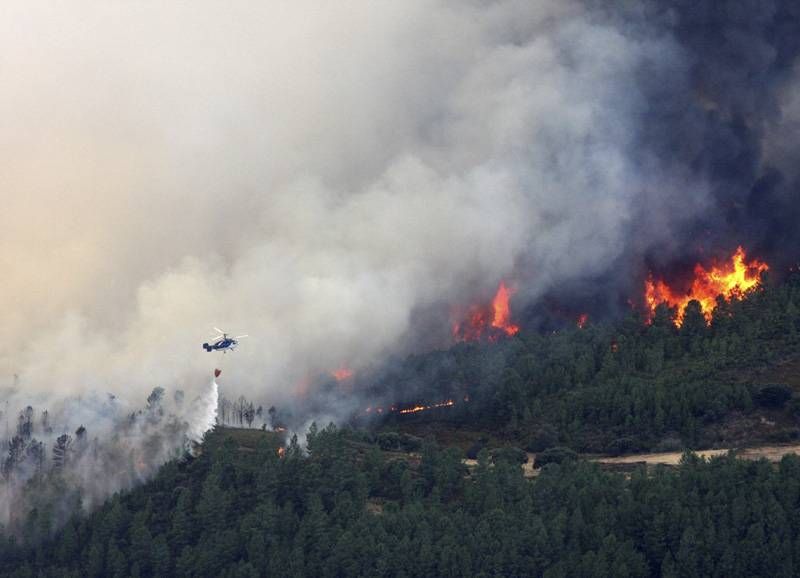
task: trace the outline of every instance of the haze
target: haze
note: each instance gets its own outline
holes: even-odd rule
[[[408,348],[424,325],[425,340],[446,342],[449,305],[490,297],[501,278],[523,279],[519,303],[529,302],[563,282],[603,273],[630,246],[669,245],[674,226],[706,209],[705,183],[655,160],[643,168],[632,156],[644,100],[633,87],[637,70],[655,53],[666,67],[678,55],[671,40],[627,35],[572,2],[351,2],[329,6],[314,2],[228,3],[25,2],[13,0],[0,7],[0,97],[3,210],[0,216],[0,370],[7,384],[17,373],[22,391],[62,395],[97,390],[143,398],[153,386],[207,387],[209,371],[222,362],[226,387],[267,401],[290,394],[299,379],[342,366],[357,368]],[[223,360],[200,349],[215,325],[251,338]]]

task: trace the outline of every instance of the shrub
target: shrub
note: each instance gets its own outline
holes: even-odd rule
[[[395,450],[399,448],[401,439],[400,435],[396,432],[386,432],[378,434],[376,441],[379,447],[384,451],[389,450]]]
[[[782,384],[773,384],[761,387],[759,391],[753,396],[757,404],[764,407],[775,408],[781,408],[792,398],[792,390],[788,385]]]
[[[473,460],[478,458],[478,455],[485,446],[485,442],[481,440],[476,442],[469,447],[466,452],[466,457]]]
[[[553,447],[537,455],[534,462],[534,468],[540,468],[551,463],[555,463],[560,464],[569,461],[574,461],[578,459],[578,454],[570,448],[562,447]]]
[[[377,435],[376,440],[379,447],[385,451],[394,450],[409,451],[417,451],[422,447],[423,441],[421,438],[408,434],[393,432],[385,432]]]
[[[530,439],[526,447],[526,450],[534,453],[543,451],[554,446],[558,443],[558,432],[551,426],[547,425],[537,430]]]
[[[523,449],[516,447],[504,447],[502,448],[498,448],[492,451],[491,455],[493,462],[503,461],[514,464],[522,464],[527,463],[528,459],[527,453]]]
[[[618,455],[640,451],[643,447],[638,438],[631,436],[626,436],[615,439],[611,441],[607,449],[607,451],[613,455]]]
[[[413,435],[409,434],[400,434],[400,439],[399,444],[401,449],[411,452],[421,450],[423,443],[423,439]]]

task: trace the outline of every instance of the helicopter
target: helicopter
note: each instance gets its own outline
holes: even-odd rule
[[[213,328],[218,334],[211,343],[203,343],[202,347],[206,352],[217,351],[221,351],[224,353],[235,350],[238,345],[238,340],[244,338],[248,337],[248,335],[242,335],[234,337],[229,337],[227,333],[215,327]]]

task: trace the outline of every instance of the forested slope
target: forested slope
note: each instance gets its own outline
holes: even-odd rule
[[[708,324],[696,302],[690,302],[680,328],[674,322],[675,312],[662,304],[649,324],[634,311],[624,320],[562,329],[552,333],[523,332],[499,343],[470,343],[413,357],[397,364],[378,381],[375,391],[405,391],[411,400],[424,403],[454,399],[453,407],[412,416],[392,415],[384,427],[425,431],[424,424],[431,421],[484,430],[538,452],[549,445],[567,445],[579,451],[622,453],[645,450],[672,450],[689,447],[790,441],[800,436],[795,417],[800,409],[790,398],[800,386],[800,274],[794,272],[784,282],[766,285],[731,301],[720,298]]]
[[[527,333],[496,343],[470,343],[407,359],[390,367],[373,386],[375,396],[403,390],[420,403],[457,397],[458,403],[414,414],[392,414],[364,429],[311,428],[306,454],[295,441],[279,457],[279,433],[220,428],[208,435],[199,455],[167,464],[152,482],[116,497],[88,516],[54,510],[46,495],[25,518],[22,532],[0,540],[0,576],[593,576],[794,575],[800,572],[800,458],[788,455],[778,465],[720,457],[707,462],[688,456],[678,468],[643,468],[627,474],[607,472],[558,445],[582,452],[628,453],[641,449],[753,444],[797,439],[800,325],[800,278],[796,274],[779,284],[769,284],[738,299],[720,300],[709,325],[698,308],[690,305],[679,328],[671,310],[661,307],[650,324],[636,317],[545,334]],[[551,460],[534,480],[526,480],[519,465],[520,450],[483,451],[474,470],[463,465],[464,445],[449,443],[442,433],[465,432],[493,440],[488,446],[523,446]],[[434,432],[441,445],[403,433]],[[36,497],[35,479],[28,491]]]
[[[578,461],[549,465],[534,482],[524,479],[519,466],[501,460],[490,466],[484,453],[474,474],[466,476],[457,452],[426,445],[418,462],[388,458],[375,447],[365,453],[353,450],[352,434],[330,429],[311,436],[308,457],[292,444],[282,459],[265,435],[255,448],[240,448],[225,429],[211,435],[200,458],[164,468],[155,480],[123,496],[118,496],[89,517],[71,521],[57,536],[27,549],[6,542],[0,552],[2,576],[505,576],[759,576],[793,576],[800,568],[800,458],[787,456],[778,466],[719,457],[708,463],[688,456],[678,469],[623,475],[604,472],[594,465]]]

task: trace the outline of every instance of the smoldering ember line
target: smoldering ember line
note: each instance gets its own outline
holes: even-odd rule
[[[388,414],[395,413],[399,415],[404,415],[417,413],[428,410],[434,409],[451,407],[457,404],[454,399],[448,399],[442,402],[427,404],[419,404],[406,407],[401,407],[393,405],[385,409],[381,406],[369,406],[363,410],[363,414]],[[469,396],[464,396],[463,402],[469,402]]]

